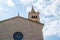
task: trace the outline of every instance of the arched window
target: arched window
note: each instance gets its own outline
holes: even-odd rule
[[[35,19],[35,16],[34,17]]]
[[[13,39],[16,40],[22,40],[23,38],[23,33],[21,32],[15,32],[13,35]]]
[[[37,16],[36,17],[37,19]]]
[[[32,18],[34,18],[33,15]]]
[[[37,20],[36,22],[38,22]]]
[[[37,18],[37,16],[32,16],[32,18]]]

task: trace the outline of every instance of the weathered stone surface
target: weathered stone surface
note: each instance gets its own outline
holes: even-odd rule
[[[13,38],[13,34],[16,32],[22,32],[24,36],[23,39],[24,40],[43,40],[42,29],[43,29],[43,25],[39,23],[34,22],[27,19],[25,19],[21,17],[16,17],[9,19],[1,22],[0,25],[0,40],[15,40]]]

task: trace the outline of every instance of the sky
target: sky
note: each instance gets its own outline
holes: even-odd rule
[[[32,4],[33,6],[36,12],[37,10],[40,14],[40,22],[44,24],[44,27],[42,31],[43,31],[43,34],[44,40],[60,40],[60,0],[0,0],[0,21],[8,19],[13,17],[18,16],[18,12],[20,16],[26,18],[28,18],[28,14],[30,10],[31,12],[31,10]]]

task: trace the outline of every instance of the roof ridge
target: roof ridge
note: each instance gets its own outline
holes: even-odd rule
[[[36,22],[32,20],[19,16],[18,16],[11,18],[1,21],[0,22],[1,23],[8,20],[13,19],[19,17],[17,18],[22,18],[26,20],[28,20],[32,22],[44,25],[45,24],[39,23],[41,22]]]

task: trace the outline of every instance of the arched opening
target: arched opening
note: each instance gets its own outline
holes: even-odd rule
[[[33,15],[32,18],[34,18]]]
[[[37,16],[32,16],[32,18],[37,18]]]
[[[37,19],[37,16],[36,17]]]

